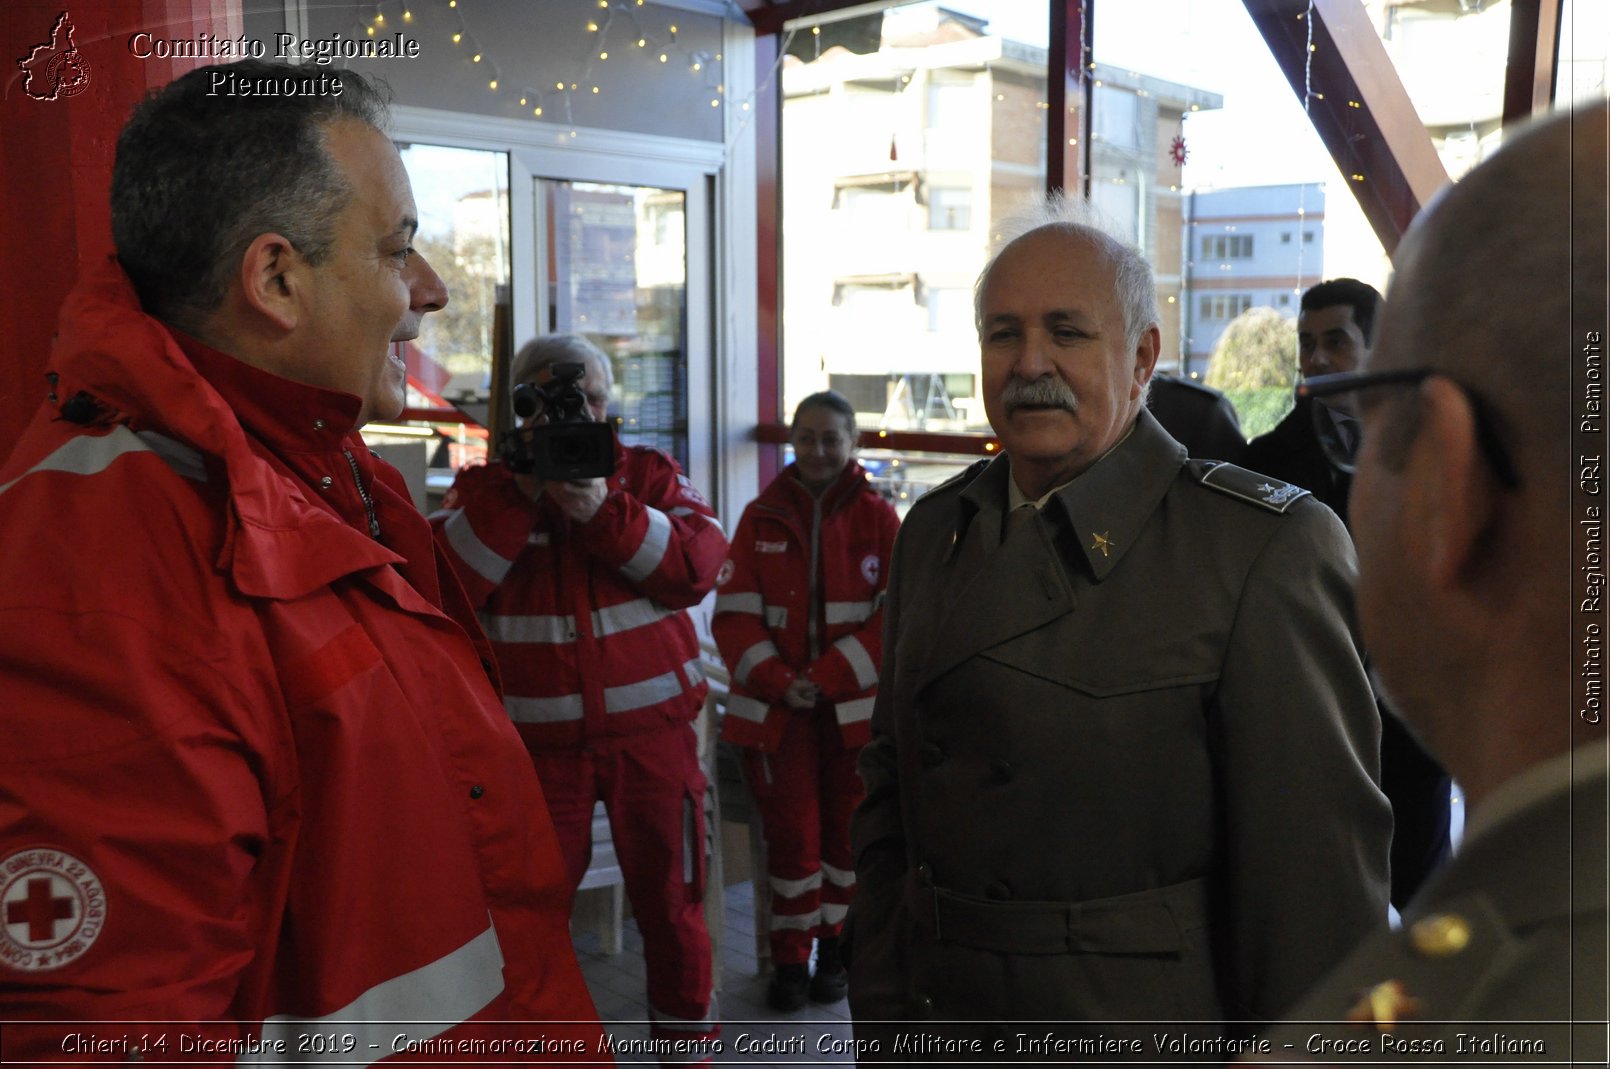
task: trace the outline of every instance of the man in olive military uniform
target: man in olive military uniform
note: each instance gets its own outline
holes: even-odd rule
[[[869,793],[852,826],[858,885],[850,917],[851,1000],[857,1038],[880,1043],[877,1055],[1010,1058],[1023,1025],[939,1026],[945,1045],[926,1046],[927,1021],[1056,1021],[1063,1056],[1123,1057],[1114,1036],[1169,1037],[1190,1031],[1204,1061],[1224,1060],[1234,1022],[1266,1020],[1283,1011],[1365,934],[1385,926],[1389,809],[1375,782],[1379,724],[1349,613],[1354,554],[1342,524],[1304,491],[1229,465],[1192,461],[1143,407],[1159,344],[1152,273],[1140,253],[1083,224],[1056,220],[1026,229],[986,267],[977,292],[986,409],[1006,455],[979,464],[916,503],[896,540],[887,604],[885,650],[870,743],[860,765]],[[1160,1022],[1126,1032],[1108,1021]]]
[[[1368,941],[1293,1010],[1294,1021],[1269,1035],[1274,1060],[1490,1061],[1512,1064],[1606,1064],[1606,738],[1601,704],[1591,689],[1574,701],[1573,684],[1585,664],[1604,663],[1592,646],[1605,621],[1588,565],[1602,540],[1602,497],[1593,472],[1571,499],[1582,470],[1575,457],[1603,457],[1604,421],[1578,400],[1602,360],[1606,323],[1607,106],[1600,104],[1528,129],[1432,203],[1399,247],[1396,274],[1374,351],[1359,374],[1313,379],[1306,388],[1358,412],[1362,431],[1352,498],[1353,531],[1361,560],[1358,612],[1388,698],[1464,788],[1469,821],[1457,856],[1429,880],[1405,911],[1403,929]]]

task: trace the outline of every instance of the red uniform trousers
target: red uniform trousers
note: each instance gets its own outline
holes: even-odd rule
[[[775,965],[808,963],[814,938],[838,937],[855,886],[849,835],[850,816],[864,797],[864,786],[857,771],[858,748],[845,748],[832,706],[825,703],[810,711],[788,710],[778,751],[769,754],[746,746],[743,750],[747,782],[761,815],[768,854],[768,879],[772,891],[770,945]]]
[[[594,805],[602,799],[610,820],[613,840],[634,915],[643,938],[653,1037],[674,1040],[718,1035],[711,1006],[713,953],[704,917],[707,819],[705,811],[706,781],[698,762],[696,738],[692,724],[675,724],[662,730],[616,738],[598,738],[579,750],[532,750],[532,758],[546,797],[574,894],[590,862]]]

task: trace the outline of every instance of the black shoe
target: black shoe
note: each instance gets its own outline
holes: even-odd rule
[[[812,1002],[827,1004],[839,1002],[846,997],[848,984],[847,974],[841,958],[838,938],[822,938],[818,943],[816,970],[810,981],[809,996]]]
[[[770,1008],[779,1012],[793,1012],[803,1007],[807,1000],[807,991],[813,986],[807,964],[784,964],[777,966],[767,991],[767,1003]]]

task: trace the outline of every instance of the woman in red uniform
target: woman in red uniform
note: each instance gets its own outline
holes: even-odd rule
[[[849,817],[864,793],[856,768],[857,753],[870,738],[870,719],[881,654],[882,599],[898,520],[895,510],[871,488],[865,469],[853,459],[856,430],[852,405],[837,392],[825,391],[802,400],[789,432],[796,459],[745,509],[722,572],[712,630],[732,677],[722,737],[744,748],[746,774],[763,822],[772,900],[770,942],[775,971],[767,996],[772,1008],[786,1013],[812,1000],[829,1004],[845,997],[847,984],[837,942],[854,886],[849,837]],[[808,971],[813,939],[819,940],[816,973]]]

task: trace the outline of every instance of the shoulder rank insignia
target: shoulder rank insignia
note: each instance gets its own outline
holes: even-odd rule
[[[1197,469],[1197,478],[1202,485],[1231,496],[1250,502],[1277,513],[1284,513],[1297,501],[1310,494],[1309,490],[1227,463],[1191,462]]]

